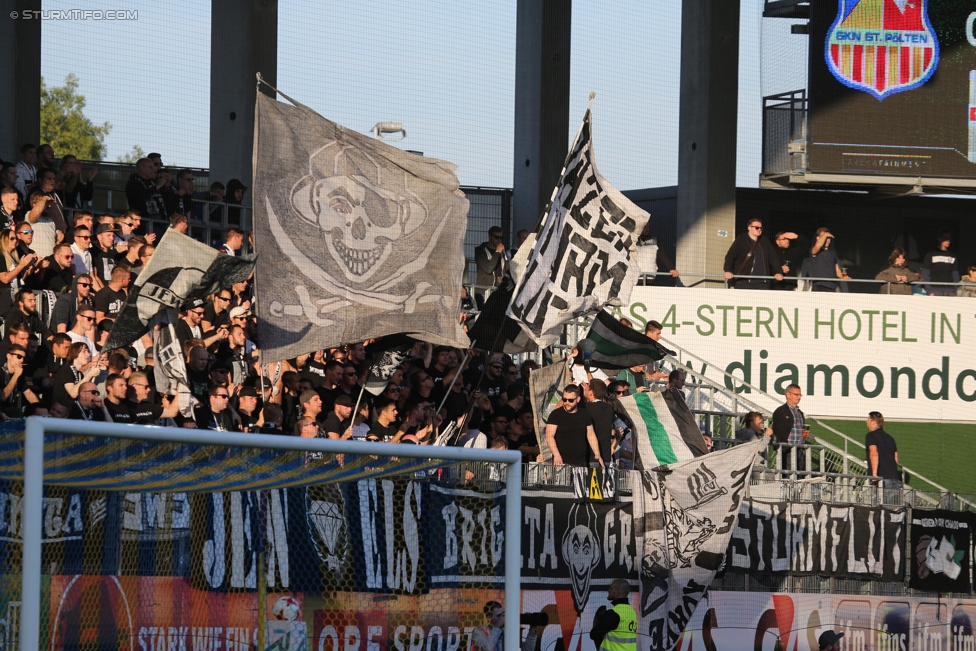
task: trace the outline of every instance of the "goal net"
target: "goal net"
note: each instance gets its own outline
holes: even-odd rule
[[[485,602],[497,601],[510,613],[518,613],[520,453],[172,429],[33,418],[2,424],[0,436],[0,650],[101,651],[243,651],[248,648],[293,651],[457,651],[469,648],[472,629],[485,623]],[[518,648],[518,617],[506,621],[505,648]]]

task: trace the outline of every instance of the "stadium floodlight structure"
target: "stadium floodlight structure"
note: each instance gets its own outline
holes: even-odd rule
[[[374,125],[371,131],[374,138],[382,140],[401,140],[405,139],[407,135],[402,123],[386,121],[387,122],[379,122]],[[385,136],[388,134],[400,134],[400,138],[389,138]]]
[[[518,613],[520,606],[520,564],[521,454],[517,451],[410,445],[344,440],[310,439],[288,436],[174,428],[56,419],[44,417],[30,417],[25,420],[23,448],[22,557],[20,632],[19,651],[36,651],[47,646],[40,639],[41,623],[42,555],[44,515],[45,436],[50,434],[167,444],[281,451],[339,458],[340,454],[357,457],[422,460],[426,469],[442,467],[458,463],[486,463],[505,467],[504,607],[507,612]],[[507,617],[504,632],[504,649],[518,649],[520,642],[519,617]],[[392,472],[379,467],[372,476],[358,471],[356,479],[390,477]]]

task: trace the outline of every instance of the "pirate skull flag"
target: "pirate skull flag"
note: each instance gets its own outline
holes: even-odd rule
[[[513,268],[518,278],[512,302],[507,312],[541,348],[556,343],[564,324],[580,316],[597,312],[607,305],[625,305],[640,272],[635,258],[637,237],[649,218],[649,214],[634,204],[605,180],[596,169],[591,139],[592,131],[591,113],[588,109],[579,132],[567,156],[559,182],[555,188],[545,215],[513,259]]]
[[[468,203],[460,189],[452,163],[406,153],[385,143],[341,127],[303,106],[280,103],[258,92],[255,131],[254,230],[262,255],[256,271],[257,307],[264,360],[273,361],[351,342],[404,333],[435,343],[467,348],[469,344],[457,317],[465,261],[463,249]]]
[[[150,330],[151,323],[156,316],[168,309],[180,310],[187,301],[193,298],[203,298],[216,291],[247,280],[254,268],[254,256],[230,256],[221,254],[214,249],[172,229],[167,229],[148,263],[139,274],[113,327],[103,348],[109,350],[128,345]]]

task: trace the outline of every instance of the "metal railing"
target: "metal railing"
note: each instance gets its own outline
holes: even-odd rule
[[[802,276],[784,276],[780,282],[773,276],[747,275],[735,275],[730,279],[726,279],[725,274],[683,274],[681,278],[698,278],[696,282],[684,286],[688,288],[692,288],[705,284],[720,284],[730,289],[736,280],[779,282],[792,284],[797,283],[799,291],[809,291],[812,284],[819,281],[837,284],[836,292],[851,292],[850,285],[855,285],[874,288],[877,293],[890,294],[892,286],[927,287],[943,287],[956,289],[965,285],[964,283],[919,281],[914,283],[902,283],[872,279]]]
[[[725,392],[731,394],[728,399],[731,404],[749,406],[749,411],[757,411],[770,414],[783,400],[776,397],[718,367],[713,367],[735,386],[736,384],[749,388],[753,399],[746,399],[697,372],[689,361],[705,364],[704,360],[662,337],[660,341],[677,352],[677,356],[668,358],[683,369],[699,383],[712,385],[718,388],[717,393]],[[868,477],[863,443],[829,425],[815,415],[806,415],[807,423],[813,423],[840,439],[843,445],[842,449],[818,438],[816,443],[824,447],[824,469],[830,468],[842,475],[854,475]],[[912,481],[923,482],[940,495],[954,494],[942,485],[907,467],[899,466],[903,484],[908,484]],[[935,499],[928,495],[928,491],[919,491],[921,500],[937,503],[943,498]],[[962,497],[956,497],[969,509],[976,510],[976,503]],[[802,473],[798,473],[796,477],[813,477],[818,476],[808,469]],[[733,412],[738,416],[742,409],[730,409],[730,416]],[[857,455],[851,452],[851,447],[859,451]]]
[[[769,96],[763,97],[763,128],[762,173],[772,175],[788,174],[792,171],[806,169],[805,142],[807,134],[807,100],[805,88]]]

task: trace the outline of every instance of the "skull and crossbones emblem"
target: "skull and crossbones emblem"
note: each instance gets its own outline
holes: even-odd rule
[[[291,204],[296,213],[310,224],[315,225],[323,232],[328,250],[348,282],[358,284],[369,281],[391,257],[395,243],[418,230],[427,220],[427,206],[409,189],[405,175],[398,184],[397,173],[384,168],[362,150],[342,145],[335,140],[312,154],[309,160],[309,173],[294,186],[291,195]]]

